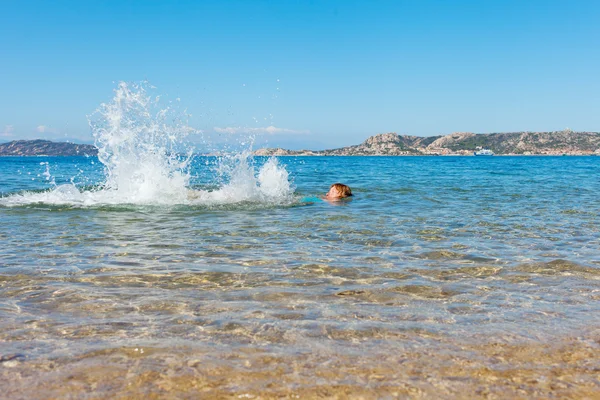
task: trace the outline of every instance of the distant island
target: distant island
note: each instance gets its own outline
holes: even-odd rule
[[[482,149],[488,149],[499,155],[600,155],[600,132],[575,132],[567,129],[562,131],[546,132],[519,132],[480,134],[470,133],[455,133],[443,136],[420,137],[388,133],[371,136],[361,144],[336,149],[316,151],[310,150],[287,150],[279,148],[267,148],[254,151],[255,155],[308,156],[340,156],[391,155],[395,156],[418,155],[472,155],[476,151]]]
[[[0,156],[82,156],[86,155],[90,156],[94,156],[98,154],[97,148],[93,145],[69,143],[65,142],[54,142],[46,140],[18,140],[7,143],[0,144]]]
[[[280,148],[267,148],[256,150],[254,155],[265,156],[377,156],[387,155],[391,156],[444,155],[473,155],[473,152],[482,149],[488,149],[499,155],[600,155],[600,132],[576,132],[568,130],[548,132],[520,132],[483,134],[467,133],[454,133],[443,136],[422,137],[387,133],[371,136],[361,144],[328,150],[288,150]],[[0,156],[96,156],[99,150],[93,145],[56,142],[45,140],[19,140],[0,144]]]

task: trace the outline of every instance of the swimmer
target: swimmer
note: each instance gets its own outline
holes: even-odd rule
[[[353,196],[352,192],[350,187],[344,184],[340,183],[335,183],[331,185],[329,190],[325,196],[325,200],[331,200],[336,201],[345,198]]]
[[[332,184],[328,192],[322,197],[303,197],[300,201],[303,203],[312,203],[324,201],[331,202],[336,202],[348,197],[353,196],[350,187],[344,184],[336,183]]]

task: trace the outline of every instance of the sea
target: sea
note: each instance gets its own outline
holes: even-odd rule
[[[169,151],[173,133],[156,114],[148,120],[146,96],[125,88],[115,96],[133,103],[126,111],[118,100],[102,106],[92,130],[100,155],[72,157],[0,157],[0,393],[2,398],[262,398],[598,398],[600,386],[600,156],[393,157],[253,157],[250,151],[214,156]],[[333,202],[320,199],[334,182],[349,184],[353,197]]]

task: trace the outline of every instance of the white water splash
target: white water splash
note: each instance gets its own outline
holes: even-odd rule
[[[193,151],[185,139],[193,130],[187,124],[187,115],[171,104],[164,106],[160,96],[151,95],[152,87],[145,84],[129,84],[121,82],[115,90],[115,95],[111,102],[102,104],[89,119],[100,162],[104,165],[105,181],[95,190],[84,190],[72,184],[60,185],[46,192],[16,194],[0,199],[0,205],[10,206],[37,203],[79,206],[114,205],[125,204],[162,205],[188,204],[193,205],[213,205],[246,202],[281,204],[293,202],[293,190],[286,170],[273,158],[257,170],[254,165],[250,151],[220,158],[215,173],[221,182],[217,190],[191,190],[189,186],[193,156]],[[50,179],[49,164],[45,178]]]
[[[276,158],[271,158],[259,169],[257,175],[252,164],[252,158],[249,150],[238,154],[221,158],[217,171],[223,180],[229,181],[217,190],[211,191],[200,190],[190,191],[189,196],[193,203],[228,204],[240,202],[255,202],[275,204],[281,204],[293,202],[293,188],[289,181],[288,172],[280,166]]]
[[[55,179],[51,174],[50,171],[50,167],[49,162],[42,162],[39,164],[45,166],[45,170],[43,174],[42,175],[45,179],[47,181],[53,186],[55,187],[56,186]]]
[[[105,168],[106,180],[101,191],[97,193],[100,201],[111,203],[165,203],[182,202],[186,199],[191,151],[186,149],[184,139],[192,130],[185,121],[186,117],[170,106],[161,107],[160,96],[150,96],[145,85],[131,85],[121,82],[117,88],[112,102],[102,104],[90,118],[90,125],[98,152],[98,157]],[[186,157],[178,156],[178,151],[185,151]]]

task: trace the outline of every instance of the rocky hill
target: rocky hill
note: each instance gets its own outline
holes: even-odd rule
[[[558,155],[566,154],[573,155],[600,154],[600,132],[577,132],[565,130],[551,132],[521,132],[484,134],[458,133],[442,136],[421,137],[388,133],[371,136],[361,144],[335,149],[318,151],[306,150],[295,151],[282,149],[261,149],[256,151],[255,155],[448,155],[471,155],[475,151],[482,148],[490,149],[497,155],[520,155],[525,154]],[[0,156],[58,156],[97,155],[97,148],[92,145],[57,142],[42,140],[20,140],[0,144]]]
[[[437,137],[419,137],[415,136],[399,135],[395,133],[387,133],[370,137],[361,144],[327,151],[330,155],[401,155],[422,154],[418,149],[426,147],[431,143],[435,141]]]
[[[19,140],[6,143],[0,145],[0,156],[67,156],[88,155],[92,156],[97,155],[97,148],[92,145],[58,142],[54,142],[46,140]]]
[[[508,155],[536,154],[545,155],[557,155],[568,154],[573,155],[600,154],[600,132],[574,132],[570,130],[550,132],[520,132],[481,134],[467,133],[455,133],[443,136],[424,137],[401,135],[394,133],[381,134],[370,137],[361,144],[335,149],[319,151],[304,150],[298,151],[293,151],[281,149],[261,149],[254,153],[258,155],[471,155],[474,151],[484,148],[492,150],[495,154]]]

